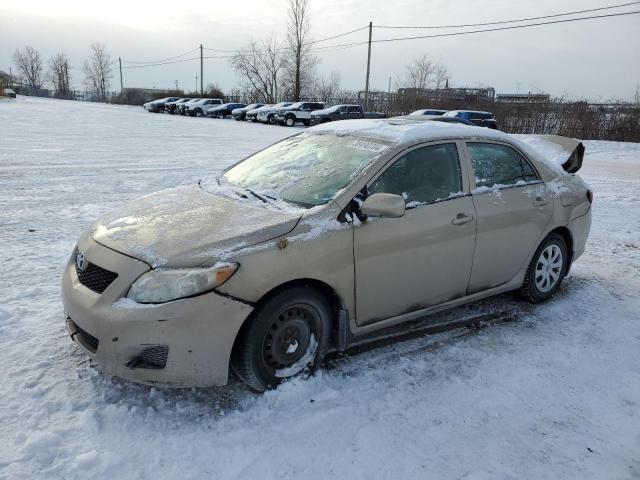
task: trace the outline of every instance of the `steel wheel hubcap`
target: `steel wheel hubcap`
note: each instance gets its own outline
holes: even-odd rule
[[[539,291],[545,293],[551,290],[559,281],[563,264],[563,257],[562,252],[559,246],[555,244],[551,244],[544,248],[537,261],[535,271],[535,284]]]
[[[264,338],[262,352],[265,363],[271,368],[275,370],[286,368],[296,363],[307,354],[315,328],[317,316],[314,312],[304,306],[293,306],[285,310],[273,319],[272,323]]]

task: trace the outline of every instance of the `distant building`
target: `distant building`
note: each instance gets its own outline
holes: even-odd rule
[[[519,103],[542,103],[550,101],[550,94],[538,93],[534,94],[530,93],[522,94],[516,93],[518,94],[496,94],[496,101],[502,102]]]
[[[495,96],[495,88],[487,87],[489,88],[453,88],[431,89],[407,88],[399,88],[397,92],[399,97],[410,98],[418,98],[431,101],[444,101],[459,100],[469,102],[484,100],[494,100]]]

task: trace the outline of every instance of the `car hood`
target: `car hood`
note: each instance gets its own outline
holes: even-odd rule
[[[144,261],[153,267],[192,267],[212,263],[231,252],[267,241],[290,232],[297,224],[301,216],[301,211],[284,211],[254,205],[243,199],[233,200],[206,192],[196,184],[161,191],[129,202],[112,212],[98,219],[91,227],[91,235],[94,240],[107,247],[124,254]]]

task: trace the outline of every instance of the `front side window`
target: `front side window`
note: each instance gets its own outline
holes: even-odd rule
[[[368,189],[369,194],[376,193],[390,193],[404,196],[408,209],[424,204],[447,199],[456,196],[462,195],[462,183],[460,166],[456,144],[448,143],[414,149],[395,161]]]
[[[536,181],[537,177],[531,166],[516,150],[511,147],[504,145],[485,143],[467,143],[467,147],[470,154],[472,166],[475,173],[476,187],[491,187],[497,185],[512,185]]]

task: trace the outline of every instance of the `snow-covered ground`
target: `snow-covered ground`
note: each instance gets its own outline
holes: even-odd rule
[[[332,367],[309,379],[296,379],[258,397],[235,382],[223,389],[171,390],[143,387],[103,376],[90,367],[87,357],[65,334],[59,290],[61,270],[80,232],[97,216],[134,197],[201,177],[291,133],[292,129],[227,121],[150,114],[139,108],[20,98],[0,104],[0,345],[0,479],[316,478],[387,479],[420,478],[481,480],[490,479],[640,479],[640,144],[588,142],[583,175],[595,190],[592,232],[586,254],[577,262],[556,298],[543,306],[528,306],[507,295],[453,311],[455,317],[483,310],[508,321],[425,336],[334,359]]]

